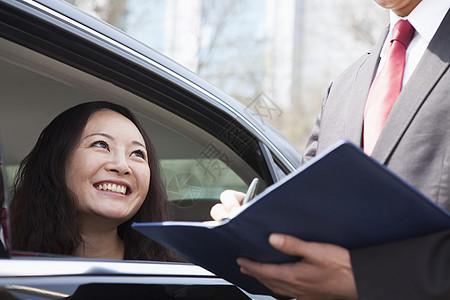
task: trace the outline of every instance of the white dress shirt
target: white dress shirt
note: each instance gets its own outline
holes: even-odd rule
[[[380,55],[381,59],[378,69],[379,72],[386,59],[393,28],[398,21],[402,19],[407,19],[415,29],[416,31],[406,51],[405,66],[403,81],[403,85],[405,85],[416,67],[446,14],[450,7],[450,0],[422,0],[407,17],[402,18],[390,10],[390,30]]]

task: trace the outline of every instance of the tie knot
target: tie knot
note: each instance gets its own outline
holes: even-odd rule
[[[395,25],[393,29],[393,32],[391,42],[395,40],[400,42],[401,43],[407,48],[415,31],[414,27],[411,25],[409,21],[405,20],[399,20]]]

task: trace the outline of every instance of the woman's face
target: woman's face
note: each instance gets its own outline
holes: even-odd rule
[[[149,190],[150,178],[150,171],[145,143],[143,138],[136,126],[124,116],[111,110],[102,110],[93,114],[88,121],[78,144],[69,157],[66,168],[66,183],[70,191],[74,193],[78,200],[78,213],[81,223],[86,221],[91,222],[97,220],[109,220],[120,224],[128,220],[135,214],[142,204]]]

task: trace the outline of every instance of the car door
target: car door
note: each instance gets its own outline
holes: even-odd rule
[[[168,194],[175,211],[177,220],[208,220],[210,207],[219,201],[219,194],[225,189],[246,190],[253,178],[260,178],[259,192],[297,168],[301,157],[295,147],[254,113],[234,99],[176,63],[109,26],[80,12],[71,6],[56,0],[37,1],[29,0],[24,1],[0,0],[0,135],[3,147],[1,167],[5,189],[3,208],[7,209],[8,202],[11,197],[10,188],[20,163],[32,148],[43,128],[58,114],[69,107],[87,101],[106,100],[125,106],[136,114],[155,145],[165,178]],[[81,294],[79,287],[101,291],[106,288],[109,292],[117,287],[128,292],[158,288],[171,292],[185,286],[199,286],[202,293],[209,290],[210,295],[224,288],[231,298],[241,297],[248,298],[239,289],[201,268],[188,264],[141,262],[104,261],[33,254],[24,257],[18,251],[6,252],[1,253],[9,258],[0,258],[0,292],[12,293],[21,298],[41,299]],[[3,235],[2,243],[8,251],[8,238]],[[7,233],[7,214],[3,232]]]

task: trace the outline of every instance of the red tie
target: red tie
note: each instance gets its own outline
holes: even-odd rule
[[[415,31],[411,24],[406,20],[400,20],[394,26],[386,61],[380,72],[376,76],[371,86],[368,96],[364,113],[364,128],[363,139],[364,151],[367,155],[371,154],[381,132],[391,110],[401,90],[405,63],[405,57],[406,49]]]

